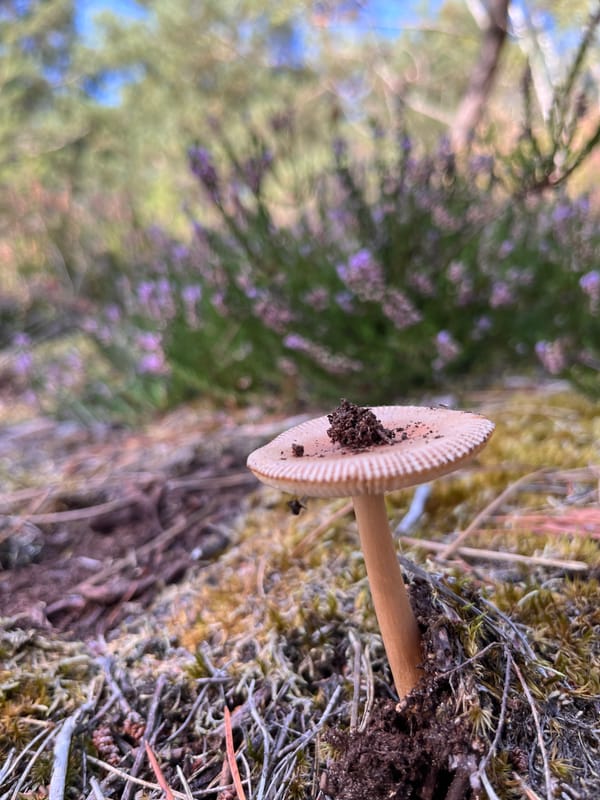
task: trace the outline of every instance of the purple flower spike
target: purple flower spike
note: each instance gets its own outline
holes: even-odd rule
[[[552,218],[555,223],[561,223],[565,221],[570,218],[573,214],[573,207],[565,202],[558,205],[554,210],[552,214]]]
[[[191,171],[202,183],[213,199],[217,199],[219,183],[218,174],[211,155],[204,147],[194,147],[189,150],[188,154]]]
[[[202,293],[202,287],[199,285],[189,285],[184,287],[182,291],[182,297],[183,301],[186,305],[193,306],[201,299]]]

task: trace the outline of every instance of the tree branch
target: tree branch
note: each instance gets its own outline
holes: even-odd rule
[[[482,44],[478,58],[472,70],[468,86],[464,96],[459,105],[451,131],[451,141],[455,150],[465,148],[473,132],[483,115],[487,100],[492,87],[507,34],[509,0],[490,0],[487,8],[488,24],[484,31]]]

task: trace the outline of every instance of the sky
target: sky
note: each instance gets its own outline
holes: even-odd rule
[[[355,22],[338,24],[338,29],[350,36],[356,36],[365,31],[371,31],[382,37],[395,37],[403,27],[408,26],[423,18],[427,11],[432,12],[441,5],[442,0],[357,0],[357,5],[363,8]],[[76,24],[79,33],[90,46],[94,46],[98,32],[94,18],[103,11],[109,11],[131,21],[143,19],[148,13],[133,0],[76,0]],[[94,92],[95,99],[108,106],[119,104],[121,89],[131,78],[127,74],[115,74],[105,77],[101,87],[97,87]]]
[[[376,31],[381,35],[395,36],[402,27],[411,23],[423,16],[423,9],[432,11],[441,5],[442,0],[365,0],[362,4],[365,10],[361,15],[361,25]],[[86,38],[92,43],[95,35],[94,16],[105,9],[130,19],[142,19],[146,12],[133,0],[76,0],[78,30]]]
[[[76,22],[78,30],[82,36],[93,43],[95,33],[94,18],[100,11],[109,10],[116,14],[122,15],[130,19],[141,19],[145,14],[144,10],[136,3],[132,0],[77,0],[76,5]]]

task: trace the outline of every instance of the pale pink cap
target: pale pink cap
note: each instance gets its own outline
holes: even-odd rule
[[[266,484],[293,494],[320,497],[347,497],[365,494],[380,494],[425,482],[455,470],[479,452],[484,446],[494,430],[494,424],[485,417],[471,412],[450,410],[441,407],[381,406],[370,408],[384,428],[395,431],[395,439],[389,444],[381,444],[356,452],[332,442],[326,432],[331,426],[327,416],[316,418],[293,427],[249,455],[247,465],[257,478]],[[303,447],[303,455],[295,455],[293,445]]]

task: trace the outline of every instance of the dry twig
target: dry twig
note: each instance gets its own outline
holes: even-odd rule
[[[516,563],[539,566],[577,572],[589,571],[590,567],[586,562],[571,560],[552,559],[541,556],[535,556],[469,547],[459,547],[455,551],[458,555],[470,558],[485,560]],[[400,541],[413,546],[440,553],[439,557],[441,560],[445,559],[446,545],[434,541],[403,536]]]
[[[48,794],[48,800],[63,800],[65,795],[67,771],[72,737],[80,717],[91,710],[96,705],[96,699],[91,697],[94,691],[93,685],[90,690],[90,698],[63,722],[57,734],[54,746],[54,760]]]

